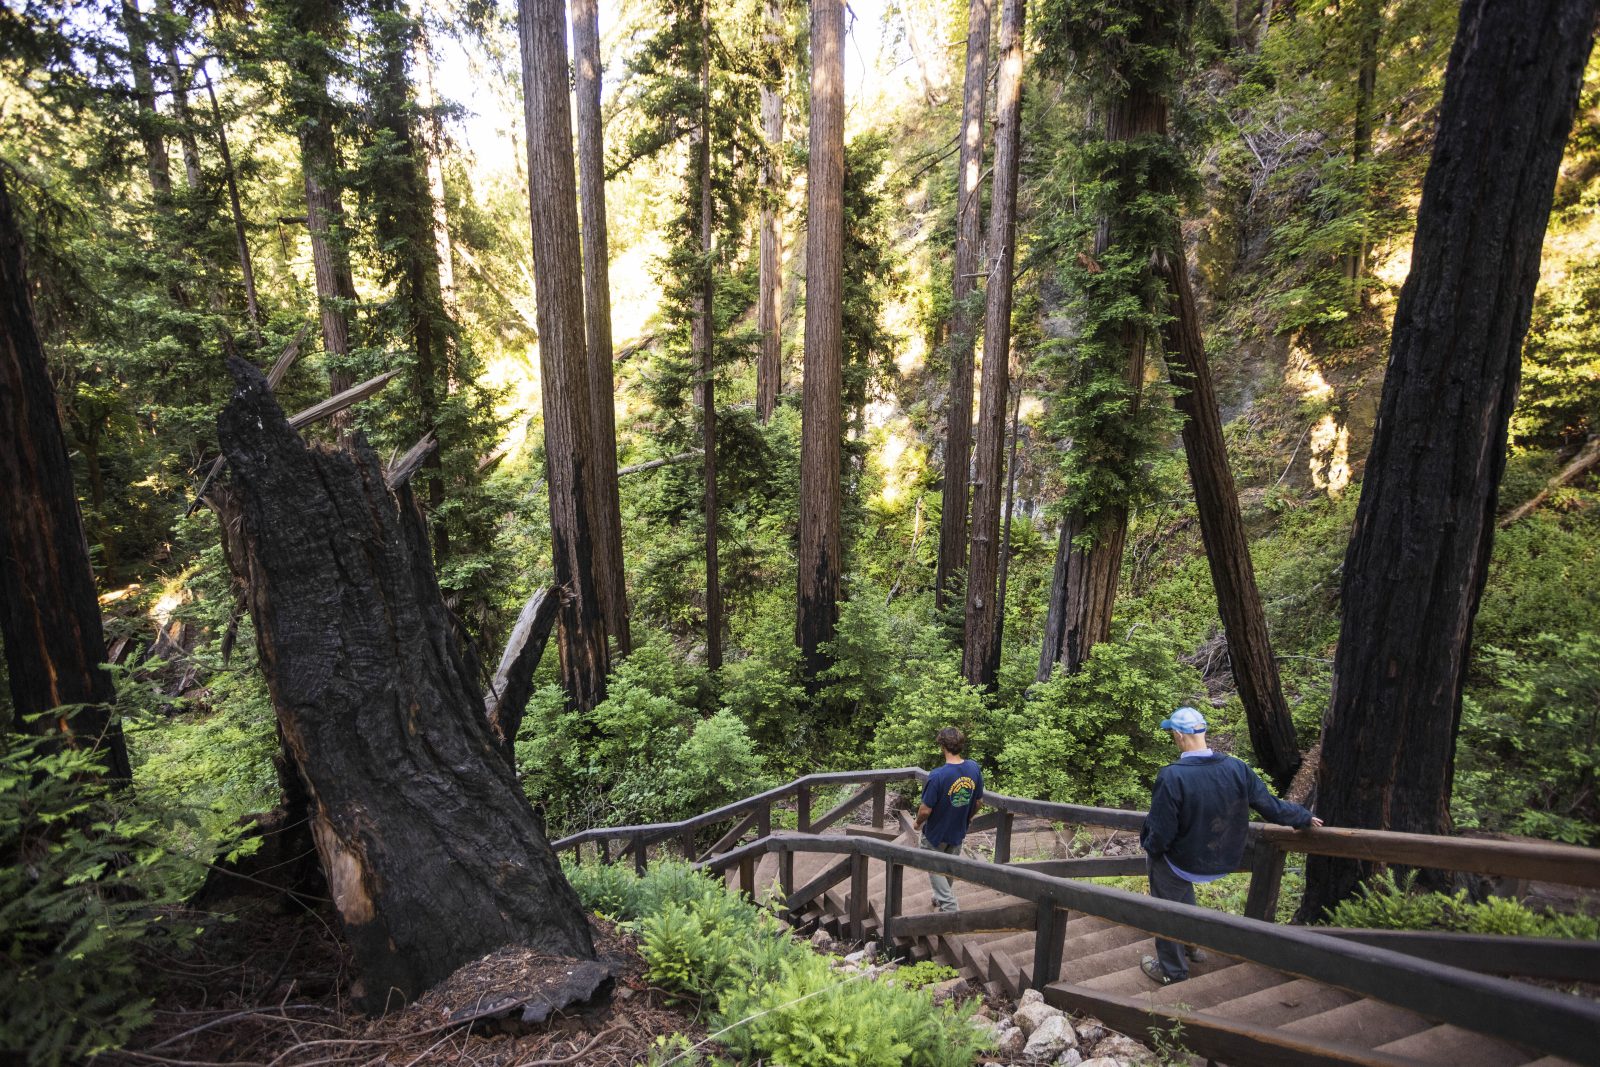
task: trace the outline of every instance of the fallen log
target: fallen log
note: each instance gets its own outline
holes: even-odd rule
[[[410,1000],[467,962],[513,942],[553,956],[594,959],[588,923],[483,714],[483,698],[467,657],[457,647],[409,490],[388,491],[376,456],[358,435],[347,447],[308,445],[291,427],[259,372],[243,360],[229,361],[238,388],[219,418],[219,438],[231,472],[229,487],[238,518],[236,547],[249,578],[248,595],[261,660],[285,743],[306,788],[312,836],[357,966],[356,1004],[371,1011]]]
[[[1538,508],[1554,491],[1572,482],[1600,464],[1600,433],[1589,437],[1578,454],[1535,495],[1500,520],[1499,527],[1503,529],[1521,520]]]

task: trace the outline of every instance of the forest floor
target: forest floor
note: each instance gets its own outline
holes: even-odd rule
[[[574,1007],[541,1024],[524,1025],[517,1019],[524,995],[565,978],[573,962],[506,950],[472,963],[404,1009],[376,1018],[357,1013],[350,1002],[350,960],[331,909],[286,908],[253,898],[231,915],[181,917],[210,923],[186,951],[152,953],[146,961],[155,996],[155,1019],[120,1050],[98,1058],[97,1063],[115,1065],[326,1067],[465,1065],[469,1067],[538,1067],[557,1064],[622,1065],[644,1063],[662,1035],[683,1034],[694,1042],[705,1035],[691,1007],[669,1006],[663,993],[648,986],[635,939],[603,920],[592,919],[597,953],[614,971],[613,995],[596,997],[595,1007]]]

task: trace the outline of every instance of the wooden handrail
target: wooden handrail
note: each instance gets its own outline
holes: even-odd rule
[[[1298,927],[1278,926],[1098,885],[862,837],[783,833],[766,836],[698,866],[714,873],[766,853],[811,852],[875,860],[952,877],[1033,902],[1043,909],[1067,909],[1165,937],[1196,944],[1279,971],[1351,990],[1441,1021],[1583,1062],[1593,1054],[1593,1035],[1600,1030],[1600,1004],[1577,997],[1412,956],[1405,953]]]
[[[1298,830],[1256,822],[1250,825],[1251,845],[1264,844],[1278,853],[1293,852],[1361,859],[1368,861],[1545,881],[1588,888],[1600,888],[1600,850],[1558,844],[1425,835],[1376,830],[1329,827]],[[865,787],[898,781],[925,781],[929,772],[915,766],[895,769],[813,773],[706,813],[676,822],[589,829],[553,842],[557,852],[586,843],[628,839],[630,843],[643,839],[644,847],[756,811],[763,806],[827,785],[853,784]],[[1026,815],[1058,822],[1136,831],[1142,827],[1146,812],[1041,801],[985,792],[982,804],[1012,816]],[[866,801],[860,792],[816,822],[821,829],[845,811]],[[1269,871],[1273,866],[1269,853],[1261,852],[1256,870]],[[1009,858],[1009,839],[1001,851]]]

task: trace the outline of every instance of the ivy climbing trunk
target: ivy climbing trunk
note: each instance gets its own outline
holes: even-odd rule
[[[1181,235],[1174,226],[1171,250],[1163,253],[1158,262],[1169,297],[1169,317],[1163,329],[1167,365],[1175,388],[1174,404],[1184,417],[1182,437],[1199,515],[1202,537],[1226,638],[1233,677],[1244,708],[1253,752],[1281,794],[1287,790],[1301,761],[1292,718],[1284,698],[1229,461],[1198,313],[1184,258]]]
[[[796,640],[801,650],[803,671],[809,686],[815,690],[829,661],[823,646],[833,639],[838,617],[841,563],[842,360],[844,104],[843,0],[813,0],[811,7],[811,44],[812,52],[807,232],[807,250]]]
[[[1038,680],[1046,680],[1058,664],[1069,673],[1078,671],[1095,645],[1109,637],[1127,530],[1128,509],[1125,504],[1111,503],[1092,509],[1070,508],[1062,526],[1052,580]],[[1106,139],[1111,142],[1131,142],[1150,135],[1166,135],[1168,107],[1163,93],[1135,86],[1113,99],[1107,112]],[[1146,330],[1132,322],[1123,325],[1120,340],[1125,357],[1123,378],[1136,413],[1145,373]],[[1094,256],[1102,257],[1117,238],[1111,218],[1101,218],[1094,242]]]
[[[63,745],[100,748],[109,779],[125,782],[132,777],[122,731],[110,708],[114,699],[112,680],[102,666],[107,657],[99,605],[54,391],[36,323],[22,240],[0,169],[0,439],[7,443],[0,450],[0,625],[15,723],[16,730],[51,737]],[[82,706],[72,713],[43,714],[72,705]]]
[[[1555,182],[1593,40],[1597,0],[1465,0],[1445,77],[1434,150],[1423,188],[1410,271],[1397,305],[1388,366],[1342,584],[1342,625],[1317,777],[1317,811],[1332,825],[1437,834],[1448,830],[1455,747],[1472,630],[1492,548],[1494,519],[1520,365]],[[1309,857],[1301,918],[1314,919],[1353,891],[1372,866],[1330,857]]]
[[[706,664],[710,671],[721,668],[722,603],[718,559],[718,516],[714,339],[713,200],[711,157],[711,32],[708,2],[699,5],[700,55],[699,131],[695,148],[695,184],[698,198],[699,276],[693,303],[692,343],[697,357],[696,395],[702,421],[703,494],[706,639]]]
[[[1019,166],[1025,0],[1003,0],[999,43],[994,174],[989,229],[989,276],[985,291],[984,346],[975,456],[963,650],[963,675],[969,683],[989,690],[996,686],[1001,650],[998,580],[1002,491],[1005,478],[1004,453],[1015,256],[1016,204]]]
[[[416,997],[463,965],[507,944],[526,945],[556,957],[595,958],[585,915],[491,730],[473,666],[459,648],[434,575],[425,526],[408,489],[388,490],[378,458],[359,436],[346,447],[308,446],[289,425],[260,372],[240,359],[229,360],[237,390],[218,419],[219,439],[228,460],[260,656],[285,740],[306,787],[313,838],[359,974],[352,990],[358,1006],[378,1011]]]
[[[782,157],[784,120],[783,86],[785,81],[784,44],[786,39],[781,0],[766,0],[764,7],[764,44],[768,66],[760,88],[760,107],[764,146],[760,173],[761,205],[759,244],[758,321],[761,347],[757,365],[757,409],[763,424],[771,420],[782,386],[781,239],[781,212],[784,196]]]
[[[596,574],[608,631],[622,656],[631,651],[631,630],[627,600],[617,468],[613,350],[609,277],[608,226],[605,197],[603,118],[601,110],[602,76],[597,0],[571,0],[578,178],[580,192],[586,341],[595,454],[594,473],[597,549],[603,561]]]
[[[558,643],[563,683],[570,703],[578,710],[590,710],[604,699],[609,662],[606,621],[595,570],[606,565],[596,550],[595,463],[582,285],[574,282],[582,276],[567,78],[566,19],[561,0],[519,0],[519,27],[528,164],[533,259],[554,570],[562,595]]]
[[[936,606],[944,607],[953,584],[966,568],[974,356],[976,320],[975,307],[982,235],[981,195],[984,157],[983,126],[985,112],[991,11],[990,0],[969,0],[966,66],[957,178],[958,197],[952,287],[953,320],[947,345],[950,367],[939,548],[935,577]]]

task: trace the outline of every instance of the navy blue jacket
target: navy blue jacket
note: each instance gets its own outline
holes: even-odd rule
[[[1239,868],[1245,848],[1250,808],[1271,822],[1301,828],[1308,826],[1313,814],[1302,806],[1277,799],[1253,771],[1239,759],[1221,754],[1186,758],[1174,762],[1158,772],[1148,815],[1141,831],[1141,845],[1152,859],[1168,857],[1171,864],[1191,874],[1209,875],[1226,873]]]

